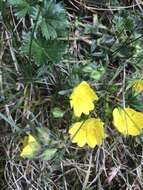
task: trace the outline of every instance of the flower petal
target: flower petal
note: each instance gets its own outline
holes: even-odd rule
[[[71,134],[72,141],[73,143],[77,143],[79,147],[83,147],[86,143],[86,129],[85,131],[83,124],[84,126],[83,122],[78,122],[74,124],[73,124],[69,131],[69,134]]]
[[[102,140],[106,137],[106,134],[105,134],[103,126],[105,124],[99,119],[92,118],[88,120],[87,135],[87,144],[92,148],[93,148],[97,145],[98,145],[102,144]]]
[[[104,124],[100,119],[90,118],[85,121],[79,122],[74,123],[70,129],[69,132],[70,136],[71,134],[72,141],[73,143],[77,143],[79,145],[77,146],[83,147],[86,143],[92,148],[93,148],[97,145],[100,145],[105,137],[106,137],[103,126]]]
[[[135,91],[141,93],[139,92],[143,92],[143,80],[136,80],[135,82],[134,80],[133,87],[133,88]]]
[[[33,137],[30,133],[28,136],[28,144],[31,143],[36,143],[37,142],[35,138],[34,139],[34,135]]]
[[[115,108],[113,111],[113,123],[115,127],[116,127],[118,131],[125,135],[130,135],[135,136],[140,134],[141,132],[142,127],[143,129],[143,113],[139,112],[136,111],[130,108],[123,108],[125,109],[119,108]]]
[[[95,99],[97,102],[98,98],[98,97],[95,92],[91,88],[87,82],[83,81],[84,82],[81,82],[78,86],[74,88],[72,93],[70,97],[70,104],[71,108],[73,108],[75,116],[80,117],[82,113],[86,114],[86,115],[90,114],[88,113],[94,109],[94,103]]]
[[[28,145],[24,147],[20,155],[22,157],[32,157],[34,155],[35,151],[34,151],[32,146]]]
[[[22,157],[32,158],[39,149],[40,147],[39,143],[38,143],[34,137],[30,134],[27,134],[29,135],[25,137],[23,143],[23,148],[20,155]]]

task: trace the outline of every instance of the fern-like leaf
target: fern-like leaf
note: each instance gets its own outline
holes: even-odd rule
[[[34,8],[32,13],[32,17],[37,23],[37,30],[42,32],[43,38],[44,36],[47,40],[50,39],[54,39],[58,37],[58,36],[62,36],[65,35],[66,30],[68,26],[68,21],[66,15],[65,9],[63,7],[60,3],[56,3],[53,1],[45,1],[42,8],[39,16],[38,21],[37,20],[38,10],[39,10],[38,8]]]
[[[27,14],[31,14],[33,7],[34,6],[39,3],[39,0],[8,0],[9,3],[16,8],[16,11],[15,16],[19,18],[25,17]]]

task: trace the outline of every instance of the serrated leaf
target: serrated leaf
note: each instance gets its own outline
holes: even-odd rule
[[[26,2],[26,0],[9,0],[9,3],[14,6],[16,7],[16,11],[15,15],[19,18],[25,17],[26,15],[26,14],[30,13],[31,9],[31,5],[30,7],[29,3]]]
[[[41,24],[41,29],[43,36],[47,39],[53,39],[57,38],[57,34],[55,30],[51,25],[47,24],[46,23],[44,19],[43,20]]]
[[[31,44],[31,39],[30,35],[27,35],[24,37],[22,48],[21,46],[21,52],[29,56],[30,52],[31,49],[31,54],[31,55],[34,59],[37,64],[42,64],[46,63],[46,62],[48,58],[44,51],[44,50],[41,46],[41,45],[38,40],[34,39],[36,38],[32,39],[32,43]],[[27,36],[27,38],[25,37]],[[31,45],[31,48],[30,47]]]
[[[38,10],[39,10],[38,8],[34,8],[32,12],[32,17],[35,22],[37,22],[37,30],[42,32],[43,38],[44,36],[47,40],[52,39],[50,40],[57,38],[58,36],[62,36],[64,35],[66,30],[68,26],[68,21],[66,17],[66,13],[64,8],[63,7],[60,3],[56,3],[53,1],[46,1],[45,0],[43,8],[42,6],[41,9],[38,21],[37,20]]]
[[[62,57],[66,50],[66,44],[63,42],[55,40],[50,40],[46,41],[42,39],[43,40],[39,40],[35,38],[32,39],[32,44],[31,41],[31,36],[30,34],[26,34],[26,36],[24,36],[23,44],[21,48],[21,51],[25,54],[29,56],[30,50],[31,50],[31,55],[34,59],[37,64],[47,64],[49,60],[55,63],[59,61]],[[31,48],[30,47],[31,45]]]

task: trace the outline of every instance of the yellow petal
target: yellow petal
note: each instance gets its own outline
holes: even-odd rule
[[[26,157],[30,158],[34,156],[38,151],[40,147],[39,143],[38,143],[34,137],[30,134],[27,134],[29,135],[25,137],[23,143],[23,148],[20,155],[22,157]]]
[[[87,144],[92,148],[93,148],[97,145],[103,144],[102,143],[103,139],[106,137],[106,134],[105,134],[103,126],[105,124],[99,119],[92,118],[87,121],[88,122],[87,125],[88,126],[87,129]]]
[[[70,102],[71,108],[73,108],[75,116],[80,117],[82,113],[86,114],[86,115],[90,114],[88,113],[94,109],[94,103],[95,99],[97,102],[98,98],[98,97],[91,87],[89,85],[87,82],[83,81],[84,82],[81,82],[78,86],[74,88],[72,93],[70,97]]]
[[[94,103],[90,100],[86,99],[86,101],[84,100],[85,101],[80,101],[80,103],[77,103],[75,104],[73,109],[74,111],[75,116],[80,117],[83,112],[84,114],[88,115],[90,111],[94,109]]]
[[[97,145],[100,145],[105,137],[106,137],[103,126],[104,124],[100,119],[90,118],[85,121],[79,122],[74,123],[70,129],[69,132],[70,136],[71,134],[72,141],[73,143],[77,143],[78,145],[78,146],[82,147],[86,144],[87,144],[92,148],[93,148]]]
[[[33,151],[33,147],[29,145],[28,145],[24,147],[20,155],[22,157],[32,157],[34,155],[35,151],[34,149]]]
[[[116,127],[118,131],[125,135],[130,135],[135,136],[140,134],[141,132],[142,127],[143,129],[143,113],[139,112],[136,111],[130,108],[123,108],[125,109],[119,108],[115,108],[113,111],[113,123],[115,127]]]
[[[28,144],[31,143],[32,143],[35,142],[33,143],[37,142],[35,138],[30,134],[28,136]]]
[[[86,90],[87,97],[88,95],[94,102],[94,100],[98,100],[98,97],[94,91],[87,82],[83,81],[82,83],[81,81],[80,87],[81,85],[81,90],[82,92],[82,89],[84,94]]]
[[[29,144],[29,143],[36,142],[36,139],[30,134],[27,135],[29,136],[25,136],[23,142],[22,140],[23,146],[25,146]]]
[[[83,122],[78,122],[74,124],[73,124],[69,131],[69,133],[71,136],[72,141],[73,143],[77,143],[79,147],[83,147],[86,143],[86,131],[84,127],[83,126]]]
[[[136,80],[135,82],[134,80],[133,87],[133,88],[135,91],[141,93],[139,92],[143,92],[143,80]]]

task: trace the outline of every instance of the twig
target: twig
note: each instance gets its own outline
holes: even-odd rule
[[[73,0],[80,5],[81,6],[82,6],[86,9],[90,11],[115,11],[125,9],[129,9],[139,6],[139,4],[142,5],[141,1],[140,3],[132,4],[134,5],[124,6],[109,6],[109,8],[102,8],[90,6],[85,5],[85,2],[84,4],[78,1],[79,0]]]
[[[19,74],[18,65],[17,60],[15,54],[13,50],[12,44],[10,42],[9,38],[10,38],[6,30],[5,34],[6,34],[7,41],[10,51],[13,62],[17,73]]]
[[[125,101],[125,87],[126,73],[126,64],[124,64],[123,72],[123,76],[122,87],[122,94],[123,104],[123,108],[127,107],[126,106]]]
[[[83,184],[82,190],[86,190],[89,179],[91,171],[92,163],[92,159],[93,149],[90,154],[89,162],[89,166],[86,174],[85,180]]]

